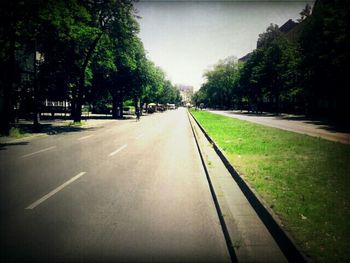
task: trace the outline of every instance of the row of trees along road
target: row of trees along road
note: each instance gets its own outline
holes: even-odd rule
[[[32,115],[34,123],[38,128],[39,121],[38,114],[44,100],[71,102],[71,115],[75,123],[81,121],[82,106],[86,103],[97,106],[112,104],[113,118],[122,118],[123,101],[132,99],[135,104],[139,101],[143,103],[155,102],[164,103],[177,103],[180,99],[179,91],[167,80],[163,71],[146,58],[145,51],[142,43],[138,36],[139,28],[137,13],[131,0],[15,0],[0,2],[0,94],[1,134],[8,134],[11,124],[18,113]]]
[[[350,98],[348,84],[348,80],[350,57],[349,49],[350,43],[349,29],[350,13],[350,6],[347,1],[329,1],[317,0],[311,13],[309,5],[302,11],[299,23],[291,32],[282,33],[277,25],[270,25],[265,32],[259,35],[257,47],[246,62],[240,62],[232,57],[221,61],[213,68],[205,73],[207,81],[194,96],[194,103],[198,105],[203,102],[207,107],[246,109],[258,112],[265,111],[278,113],[285,112],[303,113],[307,115],[318,115],[330,117],[336,120],[349,121],[349,112]]]

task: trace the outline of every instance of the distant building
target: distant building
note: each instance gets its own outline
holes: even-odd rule
[[[193,88],[192,86],[182,85],[178,85],[176,86],[180,92],[180,94],[182,98],[182,103],[184,106],[188,104],[189,103],[191,103],[193,94]]]
[[[294,41],[298,38],[298,37],[304,21],[300,22],[301,23],[296,22],[291,19],[289,19],[289,20],[279,27],[279,31],[285,34],[289,40]],[[251,57],[253,52],[251,52],[238,59],[238,61],[243,62],[244,62],[248,61]]]
[[[251,58],[249,57],[251,57],[253,52],[251,52],[242,57],[237,60],[240,62],[245,62]]]
[[[290,31],[299,24],[291,19],[288,20],[288,21],[283,24],[283,25],[279,27],[279,30],[284,33],[288,33]]]

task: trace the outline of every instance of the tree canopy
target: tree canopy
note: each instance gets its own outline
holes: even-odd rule
[[[210,107],[245,109],[257,112],[266,111],[278,113],[285,112],[303,113],[309,115],[320,115],[329,117],[335,120],[350,121],[347,113],[350,102],[349,90],[345,86],[350,60],[350,54],[348,48],[350,40],[349,35],[350,8],[346,1],[317,1],[312,11],[308,4],[300,13],[301,17],[296,27],[289,32],[282,32],[277,25],[271,24],[264,33],[260,34],[257,43],[257,47],[252,53],[249,59],[241,65],[236,65],[237,71],[233,70],[223,64],[215,67],[206,73],[207,81],[194,96],[195,104],[204,103]]]
[[[12,1],[2,1],[0,5],[0,94],[1,133],[7,133],[15,115],[22,113],[34,115],[34,122],[44,100],[61,101],[68,101],[71,105],[71,117],[78,123],[81,119],[82,105],[86,103],[106,109],[111,105],[113,117],[122,118],[123,101],[131,99],[136,103],[140,100],[144,103],[155,102],[164,103],[179,102],[179,93],[166,77],[165,73],[148,59],[141,40],[138,36],[139,26],[132,0],[38,0],[34,1],[26,0],[16,0]]]

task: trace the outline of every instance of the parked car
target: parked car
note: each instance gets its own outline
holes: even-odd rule
[[[147,113],[154,113],[156,110],[156,104],[154,103],[149,103],[147,106]]]
[[[176,108],[175,104],[167,104],[168,109],[172,109],[170,110],[176,109]]]
[[[156,110],[159,111],[165,111],[166,109],[165,105],[163,104],[157,104],[157,106]]]

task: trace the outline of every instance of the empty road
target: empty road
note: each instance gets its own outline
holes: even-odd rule
[[[107,123],[103,127],[74,132],[69,132],[0,146],[0,209],[1,261],[90,262],[122,261],[133,262],[229,262],[230,260],[225,241],[206,178],[195,144],[185,109],[178,109],[141,118],[140,122],[129,120]]]

